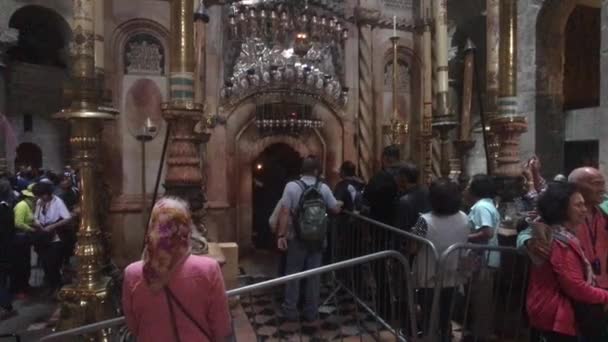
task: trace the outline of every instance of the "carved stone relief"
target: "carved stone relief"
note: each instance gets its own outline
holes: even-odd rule
[[[145,33],[141,33],[133,36],[125,43],[124,56],[125,74],[136,74],[159,75],[164,75],[165,72],[164,67],[165,61],[164,63],[165,54],[164,49],[160,41],[152,35]]]
[[[412,0],[382,0],[383,5],[385,9],[385,10],[400,11],[404,11],[411,10],[412,8]]]

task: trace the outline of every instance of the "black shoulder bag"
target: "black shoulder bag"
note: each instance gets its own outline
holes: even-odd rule
[[[172,328],[175,339],[176,342],[181,342],[174,312],[173,307],[174,302],[180,310],[205,336],[209,342],[214,342],[214,341],[200,323],[195,320],[186,309],[169,288],[168,286],[165,286],[164,290],[169,309],[170,316]]]

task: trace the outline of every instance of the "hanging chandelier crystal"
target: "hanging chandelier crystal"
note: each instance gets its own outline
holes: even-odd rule
[[[229,19],[231,38],[237,40],[259,39],[265,41],[270,41],[294,48],[294,54],[304,57],[313,44],[320,44],[324,45],[339,44],[349,37],[343,21],[331,13],[318,9],[312,10],[308,5],[308,1],[296,0],[284,0],[282,1],[264,1],[252,2],[248,5],[235,3],[231,7],[231,12]]]
[[[309,105],[298,104],[294,103],[281,102],[279,103],[269,103],[258,105],[256,111],[255,124],[261,136],[282,135],[287,135],[298,136],[311,130],[323,128],[324,124],[323,121],[315,117],[312,112],[312,107]]]

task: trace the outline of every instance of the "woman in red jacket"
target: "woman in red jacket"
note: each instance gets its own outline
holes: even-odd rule
[[[608,304],[608,291],[595,287],[595,281],[591,266],[584,254],[576,235],[576,230],[585,219],[587,213],[583,197],[572,184],[562,183],[552,183],[544,193],[539,197],[537,205],[539,213],[545,223],[551,226],[552,239],[550,257],[548,261],[540,265],[531,266],[527,300],[527,309],[532,327],[541,331],[547,342],[576,342],[580,334],[577,327],[572,301],[589,304]]]

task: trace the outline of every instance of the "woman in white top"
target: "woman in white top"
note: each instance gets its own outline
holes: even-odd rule
[[[450,246],[457,243],[466,243],[470,232],[470,227],[467,215],[460,211],[462,199],[458,184],[444,177],[432,183],[429,189],[429,199],[431,207],[431,212],[421,216],[413,229],[413,233],[430,240],[434,245],[440,255]],[[450,305],[456,287],[465,280],[458,276],[457,268],[458,260],[456,255],[449,257],[442,284],[440,304],[440,323],[441,341],[450,341],[451,335],[451,328],[449,319],[450,313]],[[419,290],[419,305],[426,308],[430,308],[432,303],[432,294],[437,278],[433,253],[425,246],[418,251],[415,262],[414,271],[417,276],[417,286]],[[430,309],[424,311],[430,315]],[[428,318],[424,322],[428,324]]]
[[[35,215],[35,220],[40,224],[41,228],[36,234],[38,238],[36,242],[38,251],[41,259],[45,275],[45,280],[50,290],[58,290],[61,286],[61,269],[63,252],[62,243],[57,234],[58,230],[67,228],[72,219],[71,215],[63,201],[58,197],[53,194],[53,185],[45,182],[40,182],[34,186],[33,191],[38,199],[36,204]]]

